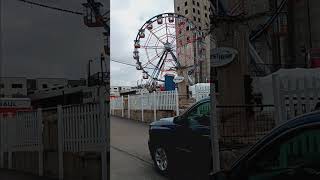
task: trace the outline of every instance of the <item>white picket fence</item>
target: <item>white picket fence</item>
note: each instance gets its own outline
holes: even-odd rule
[[[279,75],[273,75],[272,79],[273,81],[273,90],[276,114],[276,124],[280,124],[299,115],[310,112],[314,110],[317,103],[320,102],[320,77],[315,76],[311,77],[312,76],[302,78],[298,78],[294,79],[287,77],[279,77]]]
[[[127,99],[128,109],[128,118],[130,118],[131,110],[141,110],[142,116],[141,114],[142,119],[140,120],[144,121],[144,111],[147,110],[153,110],[154,112],[154,120],[156,120],[156,112],[159,110],[171,110],[176,111],[177,115],[179,115],[179,106],[178,93],[177,89],[174,91],[164,91],[149,93],[147,93],[139,95],[131,95],[133,96],[128,95]],[[115,110],[121,110],[122,114],[122,117],[124,117],[124,104],[125,104],[123,95],[120,97],[111,100],[110,104],[111,106],[111,113],[114,115]]]
[[[58,128],[59,150],[59,178],[63,180],[63,153],[66,152],[80,153],[85,152],[101,152],[101,165],[102,179],[105,180],[107,179],[107,157],[108,137],[108,133],[107,112],[106,105],[103,101],[99,103],[91,104],[85,104],[73,106],[58,107]]]
[[[101,153],[101,176],[102,180],[107,180],[107,153],[109,146],[109,130],[107,106],[105,102],[101,101],[100,103],[75,105],[69,106],[58,106],[58,133],[59,175],[59,179],[63,179],[64,172],[63,157],[64,152],[80,153],[91,152],[96,152]],[[20,151],[29,152],[39,152],[39,176],[43,176],[43,124],[42,110],[38,109],[37,111],[27,112],[18,112],[16,116],[12,117],[1,117],[0,122],[0,133],[1,139],[0,148],[1,168],[4,168],[5,153],[8,153],[8,168],[12,169],[12,153]]]
[[[13,117],[1,117],[0,121],[1,131],[1,147],[0,145],[1,153],[1,168],[4,168],[4,153],[7,152],[8,154],[8,168],[12,170],[12,153],[21,151],[28,152],[38,152],[39,158],[38,157],[39,176],[43,176],[43,153],[42,130],[43,129],[42,122],[42,112],[39,108],[38,111],[24,112],[19,112]]]

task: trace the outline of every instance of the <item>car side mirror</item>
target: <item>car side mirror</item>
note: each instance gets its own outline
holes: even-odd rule
[[[173,121],[175,124],[182,125],[182,126],[187,125],[187,121],[184,120],[183,116],[179,116],[175,117]]]

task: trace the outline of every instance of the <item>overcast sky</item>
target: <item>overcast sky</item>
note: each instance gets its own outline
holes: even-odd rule
[[[1,76],[20,77],[37,78],[42,77],[58,78],[62,77],[72,79],[86,78],[87,69],[87,63],[89,59],[96,59],[92,71],[97,71],[99,66],[99,62],[97,58],[102,50],[103,46],[103,40],[102,35],[103,29],[99,28],[89,28],[84,25],[82,17],[78,15],[70,14],[23,3],[16,0],[1,0],[1,27],[2,31],[1,38],[2,46],[1,63]],[[126,62],[131,64],[135,63],[132,57],[133,45],[133,41],[140,27],[150,18],[158,14],[166,12],[173,12],[174,6],[173,0],[111,0],[111,58],[120,61]],[[134,67],[111,62],[111,85],[135,85],[138,79],[141,79],[141,71],[137,71]],[[37,2],[61,8],[82,12],[82,3],[87,0],[31,0]],[[100,0],[106,7],[106,0]]]
[[[174,0],[111,0],[111,59],[112,59],[132,64],[136,64],[132,56],[133,46],[133,42],[136,36],[138,31],[145,22],[149,19],[156,15],[167,12],[174,12]],[[111,61],[111,85],[136,85],[138,79],[141,79],[141,71],[137,71],[134,67],[123,65]]]
[[[75,15],[26,4],[17,0],[1,0],[2,5],[1,10],[1,27],[2,31],[1,38],[2,45],[1,72],[1,76],[22,77],[34,78],[43,77],[51,77],[53,78],[60,77],[72,79],[77,79],[86,77],[88,60],[98,57],[103,49],[103,37],[102,35],[103,29],[99,28],[92,28],[86,27],[83,23],[83,19],[81,15]],[[85,0],[31,0],[34,2],[42,3],[53,6],[82,12],[82,3],[87,1]],[[105,5],[105,9],[109,8],[106,0],[98,0]],[[97,70],[99,63],[96,59],[94,69]]]

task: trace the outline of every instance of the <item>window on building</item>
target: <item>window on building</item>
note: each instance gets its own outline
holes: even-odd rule
[[[207,6],[205,4],[204,9],[207,10]]]
[[[189,27],[188,25],[186,28],[186,29],[188,32],[190,28]]]
[[[201,32],[202,29],[199,25],[199,29]]]
[[[198,14],[200,15],[200,10],[198,10]]]
[[[178,5],[177,10],[178,11],[180,11],[180,7]]]
[[[193,13],[195,13],[195,8],[193,8]]]
[[[188,10],[185,10],[185,14],[188,14]]]
[[[4,88],[5,87],[4,84],[0,84],[0,88]]]
[[[201,20],[202,19],[198,18],[198,22],[201,22]]]
[[[205,17],[207,17],[207,13],[205,13]]]
[[[21,84],[12,84],[12,88],[23,88],[23,85]]]
[[[198,8],[200,6],[198,1],[197,4]]]
[[[197,20],[195,16],[193,16],[194,21],[196,21]]]
[[[195,0],[192,1],[193,5],[195,5]]]
[[[185,5],[186,7],[188,4],[186,0]]]
[[[48,88],[48,85],[46,84],[42,84],[42,88]]]

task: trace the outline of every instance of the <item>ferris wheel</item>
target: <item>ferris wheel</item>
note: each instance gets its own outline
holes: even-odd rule
[[[164,82],[165,75],[169,74],[177,75],[177,71],[180,69],[184,70],[188,76],[189,82],[192,81],[190,77],[197,72],[197,68],[200,62],[204,61],[205,57],[205,53],[204,33],[187,18],[181,15],[173,13],[164,13],[153,17],[144,23],[144,25],[140,28],[134,41],[134,46],[133,57],[136,62],[136,69],[142,72],[143,78],[148,80],[148,85],[153,86],[159,82]]]

